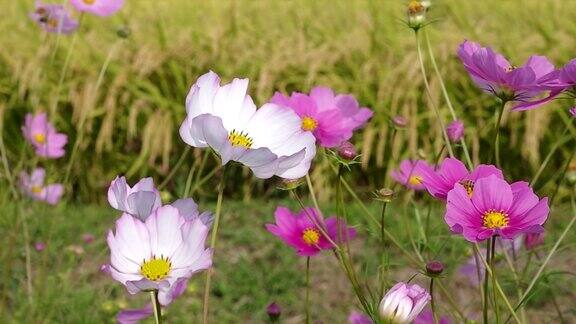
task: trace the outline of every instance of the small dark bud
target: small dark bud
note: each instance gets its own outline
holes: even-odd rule
[[[338,149],[338,153],[339,155],[342,159],[350,161],[355,159],[357,155],[356,149],[354,145],[352,143],[348,142],[343,142]]]
[[[436,276],[440,275],[443,271],[444,269],[444,265],[439,261],[433,260],[435,261],[431,261],[426,264],[426,271],[429,276]]]
[[[271,302],[267,307],[267,313],[269,317],[270,320],[273,321],[273,322],[278,320],[281,314],[281,309],[279,305],[275,302]]]
[[[382,201],[387,202],[387,203],[392,201],[394,199],[395,193],[392,189],[386,188],[381,188],[383,189],[379,189],[376,193],[377,198]]]
[[[125,39],[129,37],[131,33],[131,32],[128,26],[126,25],[123,25],[119,26],[116,32],[118,37]]]

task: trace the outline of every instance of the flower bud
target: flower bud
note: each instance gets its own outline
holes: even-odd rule
[[[443,271],[444,269],[444,265],[439,261],[434,260],[429,262],[426,265],[426,271],[427,275],[432,276],[436,276],[440,275]]]
[[[131,31],[127,25],[122,25],[118,27],[116,31],[117,36],[123,39],[127,39],[130,36],[131,32]]]
[[[267,313],[269,317],[270,320],[273,321],[273,322],[278,320],[281,314],[281,309],[279,305],[275,302],[271,302],[267,307]]]
[[[426,20],[426,8],[421,1],[413,0],[408,4],[407,12],[408,18],[408,23],[410,27],[416,30],[422,27]]]
[[[347,141],[341,144],[338,149],[338,153],[341,158],[345,160],[350,161],[354,160],[356,158],[357,154],[355,146],[351,143]]]
[[[392,118],[393,125],[400,129],[404,128],[406,127],[408,122],[406,118],[402,116],[396,116]]]
[[[464,134],[464,124],[461,120],[456,120],[449,124],[446,128],[446,132],[451,142],[456,143],[454,142],[458,142],[463,138]]]
[[[376,195],[377,199],[387,203],[392,201],[394,199],[395,193],[392,189],[388,188],[382,188],[376,191]]]
[[[540,233],[530,233],[525,235],[524,240],[524,245],[526,249],[527,250],[531,250],[540,245],[544,244],[544,232]]]
[[[432,1],[428,0],[421,0],[420,3],[425,9],[427,11],[431,7],[432,3]]]
[[[400,282],[389,290],[380,303],[379,308],[379,315],[384,322],[399,323],[411,323],[424,308],[431,299],[430,294],[423,288],[415,284],[412,285]]]
[[[34,246],[36,251],[40,252],[44,250],[46,248],[46,244],[42,242],[36,242]]]

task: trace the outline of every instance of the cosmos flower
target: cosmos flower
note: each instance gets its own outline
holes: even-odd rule
[[[46,113],[40,113],[35,115],[27,114],[25,118],[25,123],[22,129],[23,134],[27,141],[32,144],[35,149],[36,155],[47,158],[59,158],[65,155],[64,147],[67,142],[67,136],[64,134],[57,133],[52,124],[48,122]]]
[[[528,250],[532,250],[538,246],[545,244],[544,243],[544,239],[545,235],[542,231],[542,233],[530,233],[525,235],[524,240],[524,247]]]
[[[188,145],[201,148],[210,147],[220,155],[223,165],[232,160],[239,162],[250,168],[256,177],[266,179],[275,175],[289,179],[296,179],[307,175],[312,160],[316,152],[314,135],[300,128],[301,120],[292,110],[273,104],[266,104],[257,110],[251,97],[247,95],[248,79],[234,79],[231,83],[220,86],[220,79],[215,73],[209,72],[198,79],[191,89],[186,100],[187,116],[180,128],[180,136]]]
[[[479,179],[474,183],[472,198],[464,186],[458,183],[454,187],[447,195],[447,209],[445,215],[445,220],[453,233],[462,234],[467,241],[474,242],[479,242],[496,235],[508,239],[512,239],[521,234],[538,233],[543,231],[543,225],[547,218],[549,211],[547,198],[539,199],[526,182],[516,182],[510,185],[505,181],[494,175]]]
[[[108,16],[112,15],[118,11],[122,8],[124,4],[124,0],[70,0],[71,4],[80,12],[85,12],[99,16]]]
[[[57,4],[45,4],[40,1],[35,1],[35,10],[30,15],[31,19],[35,21],[45,32],[67,34],[71,33],[77,29],[79,24],[77,20],[73,19],[70,14],[63,5]]]
[[[58,183],[45,185],[45,170],[41,168],[37,168],[29,175],[23,171],[20,175],[20,185],[24,193],[29,197],[35,200],[42,201],[55,206],[60,200],[63,194],[64,189],[63,185]]]
[[[43,242],[39,242],[41,241],[34,243],[34,247],[36,251],[41,252],[46,249],[46,244]]]
[[[405,186],[410,189],[417,190],[424,190],[425,188],[423,184],[423,177],[421,171],[420,171],[422,167],[429,166],[427,162],[423,160],[405,160],[400,163],[399,170],[393,170],[391,173],[392,178],[397,182]]]
[[[159,191],[154,187],[153,178],[146,178],[142,179],[132,187],[128,185],[125,177],[117,177],[110,184],[107,195],[109,203],[113,208],[139,218],[140,220],[144,220],[155,210],[161,206],[161,201]]]
[[[430,301],[431,297],[427,291],[421,287],[415,284],[408,284],[401,282],[398,283],[390,289],[381,301],[379,307],[379,312],[381,319],[393,323],[406,324],[411,323]]]
[[[329,250],[334,248],[332,242],[340,243],[355,237],[356,232],[352,227],[346,228],[341,225],[339,231],[338,220],[335,216],[323,220],[321,215],[313,208],[306,208],[295,214],[285,207],[278,207],[275,212],[275,216],[276,224],[266,224],[266,229],[274,235],[296,250],[298,255],[307,257],[315,255],[324,250]],[[330,240],[325,237],[318,225],[323,227]],[[339,241],[339,234],[341,238]]]
[[[556,78],[557,72],[552,64],[546,57],[534,55],[530,57],[524,65],[517,67],[510,64],[502,55],[495,52],[490,47],[482,47],[476,43],[468,41],[464,41],[459,48],[458,55],[471,77],[478,87],[484,91],[492,94],[504,101],[516,101],[519,105],[514,109],[523,110],[535,108],[545,103],[534,99],[551,90],[546,84],[547,84]]]
[[[370,317],[367,316],[362,313],[356,311],[352,311],[348,318],[348,323],[351,324],[373,324],[373,322]]]
[[[413,320],[412,324],[435,324],[434,318],[431,309],[427,309],[423,311]],[[438,320],[438,324],[451,324],[452,322],[448,316],[441,316]]]
[[[459,183],[464,186],[470,196],[472,196],[474,184],[478,179],[494,175],[503,180],[502,171],[492,165],[479,165],[470,172],[461,161],[455,158],[445,158],[442,162],[437,170],[431,166],[423,164],[419,166],[419,173],[422,177],[421,180],[424,186],[431,195],[439,199],[446,199],[448,192],[454,188],[455,184]]]
[[[452,122],[446,127],[446,132],[450,140],[450,141],[455,143],[460,141],[463,138],[464,134],[464,124],[461,120],[457,120]]]
[[[294,110],[302,120],[301,126],[303,130],[312,132],[321,146],[330,148],[339,146],[343,142],[349,140],[352,136],[354,131],[362,126],[372,117],[373,113],[370,109],[361,107],[355,98],[351,95],[335,95],[333,91],[329,88],[323,87],[316,87],[311,90],[310,95],[295,92],[289,97],[288,97],[277,91],[270,102],[288,107]]]
[[[109,231],[107,240],[111,253],[111,261],[107,268],[112,277],[126,286],[129,293],[134,294],[140,291],[158,290],[158,300],[163,305],[168,305],[173,299],[174,291],[183,281],[188,279],[197,272],[208,269],[212,263],[212,250],[204,247],[209,228],[198,219],[190,222],[180,215],[177,209],[171,206],[163,206],[155,210],[144,222],[128,214],[124,214],[117,220],[115,233]]]

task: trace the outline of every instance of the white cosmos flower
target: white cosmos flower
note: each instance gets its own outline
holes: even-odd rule
[[[183,281],[189,278],[195,273],[209,268],[212,263],[212,249],[205,249],[205,242],[209,229],[198,216],[189,222],[180,214],[177,208],[167,205],[156,209],[144,222],[139,219],[128,214],[124,214],[117,220],[115,233],[109,232],[107,238],[107,242],[111,252],[111,263],[105,269],[116,280],[125,285],[130,293],[134,294],[140,291],[158,290],[159,302],[163,305],[169,304],[173,297],[173,293]]]
[[[250,168],[258,178],[269,178],[275,175],[289,179],[296,179],[306,175],[316,151],[314,135],[301,129],[301,121],[298,115],[288,108],[273,104],[266,104],[257,110],[251,97],[247,95],[248,79],[234,79],[231,83],[220,86],[220,78],[212,71],[200,77],[192,87],[186,99],[187,116],[180,128],[180,134],[184,142],[194,147],[212,147],[220,156],[224,165],[231,160],[240,162]]]

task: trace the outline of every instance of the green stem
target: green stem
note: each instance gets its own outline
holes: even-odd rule
[[[429,56],[436,75],[439,81],[443,95],[447,104],[453,120],[454,121],[458,120],[456,113],[448,93],[442,76],[437,65],[434,54],[432,50],[431,43],[426,29],[424,29],[424,33],[426,40],[428,51]],[[462,146],[465,157],[467,163],[469,168],[472,169],[473,165],[466,142],[463,137],[460,141]]]
[[[434,278],[432,277],[431,276],[430,281],[429,292],[431,297],[430,304],[434,322],[434,324],[438,324],[438,319],[436,311],[434,293]]]
[[[217,234],[219,226],[221,214],[222,205],[224,189],[225,185],[226,172],[228,168],[227,166],[223,166],[223,170],[219,185],[218,186],[218,195],[214,219],[214,223],[211,231],[210,248],[212,249],[213,257],[214,259],[215,248],[217,240]],[[206,324],[208,323],[209,308],[210,288],[211,284],[212,268],[207,270],[207,274],[204,292],[204,296],[203,319],[203,323]]]
[[[11,172],[7,156],[7,152],[4,141],[3,132],[3,124],[4,126],[3,113],[0,122],[0,153],[6,177],[8,180],[14,200],[19,197],[18,191],[15,184],[14,178]]]
[[[542,173],[550,161],[552,157],[559,147],[570,140],[572,136],[566,137],[565,136],[570,128],[566,127],[561,135],[559,136],[541,165],[540,166],[533,178],[530,182],[530,186],[533,187],[537,182]]]
[[[306,260],[306,304],[305,308],[306,316],[306,323],[309,324],[311,323],[310,310],[310,257],[307,257]]]
[[[563,181],[572,161],[576,153],[576,150],[573,149],[569,159],[568,160],[563,169],[562,173],[561,173],[554,191],[550,199],[550,207],[551,205],[552,207],[560,187]]]
[[[310,173],[306,174],[306,180],[307,184],[310,194],[311,198],[313,202],[314,206],[319,213],[322,214],[318,201],[316,197],[315,191],[309,174]]]
[[[188,155],[192,149],[188,146],[187,146],[176,163],[171,169],[171,170],[167,176],[158,187],[159,190],[163,189],[174,176],[180,168],[183,163]]]
[[[150,292],[151,302],[153,307],[155,322],[157,324],[162,324],[162,319],[161,308],[158,299],[158,290],[153,290],[151,291]]]
[[[495,318],[497,324],[501,323],[500,322],[499,313],[499,306],[497,298],[497,293],[495,288],[493,287],[496,287],[496,275],[494,262],[495,256],[496,240],[496,236],[495,236],[493,237],[492,237],[490,262],[489,262],[492,273],[491,278],[492,278],[493,296],[493,302]]]
[[[506,101],[501,101],[501,105],[498,112],[495,124],[495,134],[493,146],[494,154],[494,160],[497,167],[500,167],[500,146],[499,148],[500,128],[501,120],[505,109]]]
[[[483,322],[484,324],[488,324],[488,309],[489,305],[488,300],[488,295],[489,297],[488,291],[489,283],[488,285],[489,279],[489,273],[486,268],[484,279],[484,285],[483,306]],[[489,265],[491,262],[491,245],[492,241],[488,239],[487,243],[486,254],[486,261]]]
[[[418,32],[415,32],[416,42],[417,46],[418,58],[422,75],[423,76],[423,80],[428,96],[430,100],[430,104],[437,119],[447,148],[449,153],[450,157],[454,157],[453,149],[452,149],[450,141],[446,131],[445,126],[439,111],[434,102],[434,99],[427,79],[427,75],[423,60],[423,57],[421,47],[420,40],[418,36]]]

